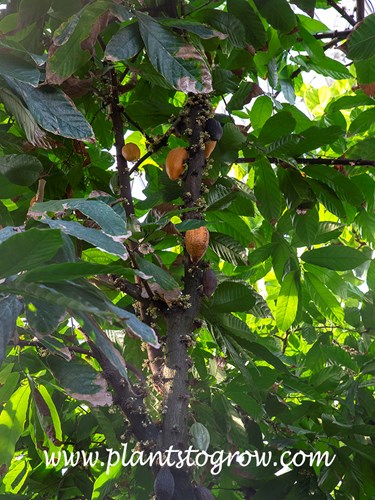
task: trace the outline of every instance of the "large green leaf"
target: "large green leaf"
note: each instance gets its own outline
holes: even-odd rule
[[[220,233],[214,232],[210,232],[210,248],[221,258],[235,265],[240,265],[244,263],[246,250],[241,244],[232,238],[226,235]]]
[[[142,273],[146,275],[148,280],[149,277],[159,285],[165,290],[180,289],[179,285],[169,273],[160,267],[147,260],[136,255],[136,260],[138,268]]]
[[[124,218],[117,213],[107,204],[102,201],[98,200],[70,199],[64,199],[62,200],[53,200],[41,203],[36,203],[33,205],[31,213],[34,214],[52,212],[60,212],[68,209],[77,210],[93,220],[102,228],[103,232],[114,237],[119,240],[128,238],[131,233],[127,230]]]
[[[275,223],[280,216],[281,208],[281,195],[276,175],[268,159],[264,157],[256,161],[255,166],[256,176],[255,180],[254,193],[257,199],[257,206],[262,215],[270,222]]]
[[[0,466],[8,466],[14,455],[17,442],[23,432],[28,408],[30,393],[30,385],[24,380],[21,386],[17,389],[6,403],[0,415],[0,440],[1,444],[0,451]]]
[[[43,169],[41,162],[34,156],[23,154],[17,155],[14,154],[10,155],[6,155],[0,158],[0,173],[4,175],[9,181],[15,184],[25,186],[29,186],[38,180],[39,176]]]
[[[23,129],[27,139],[31,144],[47,149],[52,145],[46,134],[38,125],[35,119],[29,110],[24,105],[20,99],[8,89],[0,88],[0,97],[4,104],[7,111],[15,117],[18,124]]]
[[[298,308],[299,286],[299,275],[297,271],[292,271],[285,276],[282,282],[281,287],[277,301],[276,312],[276,317],[275,317],[278,328],[284,331],[288,330],[294,321],[295,320]]]
[[[348,51],[347,56],[351,59],[357,60],[361,60],[368,59],[375,56],[375,14],[371,14],[365,18],[358,28],[354,30],[349,40],[348,47]]]
[[[339,245],[331,245],[329,246],[323,247],[307,251],[301,256],[301,259],[308,263],[334,270],[343,271],[354,269],[370,259],[363,253],[353,248]]]
[[[107,384],[102,373],[98,372],[89,364],[79,359],[73,359],[69,362],[57,356],[48,358],[47,365],[60,385],[70,397],[88,402],[93,406],[104,406],[112,404],[112,396],[108,389]],[[122,376],[126,375],[126,371],[120,375]],[[101,343],[98,347],[102,347]]]
[[[113,3],[109,0],[98,0],[85,5],[78,13],[72,16],[55,31],[53,39],[54,45],[50,51],[47,63],[47,79],[48,83],[56,85],[60,84],[74,73],[78,68],[89,60],[90,56],[89,45],[85,50],[82,46],[82,42],[88,39],[92,32],[93,26],[96,21]]]
[[[255,305],[256,300],[251,290],[243,283],[233,282],[228,281],[220,284],[217,288],[209,304],[211,308],[219,313],[226,312],[242,311],[249,312],[251,308]]]
[[[54,230],[43,230],[33,228],[25,232],[17,233],[0,244],[0,277],[10,276],[21,271],[32,269],[46,262],[56,255],[58,250],[62,245],[62,240],[60,231]]]
[[[268,119],[263,126],[261,130],[258,138],[261,145],[266,145],[284,136],[288,136],[295,129],[296,123],[294,118],[290,112],[282,111],[277,113]]]
[[[228,35],[228,39],[234,47],[243,48],[245,45],[245,28],[242,22],[236,17],[229,12],[218,10],[206,9],[198,12],[198,16],[199,20],[202,20],[222,33]]]
[[[182,38],[176,35],[149,16],[140,12],[136,13],[138,19],[140,32],[143,40],[151,63],[164,77],[174,88],[186,92],[212,92],[212,87],[211,74],[202,55],[194,46],[185,44]]]
[[[144,45],[139,30],[138,23],[133,23],[119,30],[111,39],[109,43],[107,44],[105,54],[107,59],[114,61],[125,60],[131,59],[133,57],[139,52],[141,51]]]
[[[273,108],[272,100],[267,96],[259,96],[255,101],[249,113],[251,125],[254,130],[261,128],[271,116]]]
[[[263,25],[263,24],[255,10],[244,0],[228,0],[227,5],[228,11],[239,19],[243,23],[245,30],[245,37],[247,42],[257,48],[261,48],[265,46],[267,42],[267,34]]]
[[[23,308],[22,302],[14,295],[0,295],[0,364],[1,364],[5,356],[7,346],[9,341],[13,336],[15,332],[16,322],[18,316],[21,312]]]
[[[286,0],[255,0],[255,4],[259,11],[267,20],[273,27],[279,30],[283,33],[288,33],[294,29],[297,25],[297,19],[294,13]]]
[[[44,129],[57,135],[69,138],[83,140],[93,140],[93,130],[83,115],[77,109],[71,99],[59,89],[51,86],[44,86],[35,88],[26,83],[16,81],[6,76],[7,82],[11,87],[25,102],[27,106],[37,123]]]
[[[343,325],[344,323],[344,311],[340,304],[330,290],[323,284],[321,280],[311,273],[305,272],[304,276],[306,285],[311,298],[318,309],[326,318],[336,324]]]
[[[5,76],[9,76],[15,79],[29,84],[35,87],[39,85],[40,74],[39,70],[33,65],[15,56],[2,53],[0,59],[0,75]]]
[[[128,257],[128,253],[124,245],[105,233],[97,229],[86,227],[79,223],[74,221],[55,220],[45,217],[40,220],[54,229],[59,229],[64,233],[87,242],[100,249],[106,252],[116,255],[125,261]]]

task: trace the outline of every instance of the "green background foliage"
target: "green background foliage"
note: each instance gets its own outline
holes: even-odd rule
[[[121,442],[136,446],[133,424],[123,414],[92,346],[102,351],[119,380],[143,390],[148,418],[159,425],[163,418],[163,401],[151,375],[147,348],[165,345],[166,315],[182,308],[184,232],[206,224],[211,236],[205,258],[219,283],[211,297],[202,297],[188,353],[191,358],[190,441],[205,451],[272,451],[273,461],[266,467],[231,465],[214,477],[206,467],[193,471],[193,484],[207,486],[216,499],[362,499],[375,497],[375,379],[375,265],[372,259],[375,240],[375,100],[375,13],[343,34],[313,17],[318,8],[321,20],[342,3],[323,0],[236,0],[163,2],[156,0],[117,2],[113,0],[11,0],[0,18],[0,375],[0,498],[71,499],[148,498],[153,490],[152,470],[139,466],[129,469],[114,466],[108,475],[97,465],[46,467],[43,452],[93,450],[105,462],[107,448],[121,449]],[[178,117],[183,115],[189,94],[207,94],[224,133],[206,164],[198,210],[204,220],[190,219],[181,181],[169,181],[163,166],[170,148],[189,145],[183,132],[177,133]],[[129,214],[115,167],[116,111],[121,117],[126,141],[138,144],[142,160],[130,166],[134,212]],[[337,457],[331,466],[303,464],[275,477],[283,451],[326,452]],[[146,319],[140,314],[139,303],[151,292],[157,304]],[[44,200],[34,198],[41,181],[45,181]],[[313,72],[323,78],[318,86],[308,83]]]

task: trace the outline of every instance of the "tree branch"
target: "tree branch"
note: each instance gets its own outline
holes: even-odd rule
[[[166,356],[163,377],[165,387],[163,404],[165,409],[165,414],[163,422],[163,445],[165,449],[172,445],[176,449],[184,450],[188,449],[189,384],[189,369],[191,365],[191,361],[188,355],[188,347],[191,341],[194,328],[194,321],[199,312],[201,300],[200,287],[202,280],[202,268],[200,264],[192,266],[188,259],[185,265],[184,290],[184,300],[189,301],[187,305],[173,308],[166,316],[167,325]],[[205,164],[204,152],[201,145],[201,137],[203,130],[203,124],[210,109],[210,105],[206,98],[198,95],[190,98],[188,102],[190,109],[188,118],[189,128],[193,131],[190,140],[188,167],[184,189],[185,207],[194,209],[197,201],[201,194],[202,175]],[[173,497],[174,500],[182,498],[189,500],[194,499],[194,493],[190,478],[190,471],[185,469],[172,469],[176,485],[176,493]],[[199,210],[192,210],[186,214],[186,218],[192,218],[201,217]]]
[[[314,34],[315,39],[326,39],[333,38],[342,39],[346,38],[351,34],[353,30],[351,29],[346,29],[348,30],[339,31],[335,30],[335,31]]]
[[[365,16],[365,4],[364,0],[357,0],[357,22],[359,22],[363,20]]]
[[[148,446],[153,446],[157,441],[159,435],[159,431],[155,424],[150,419],[146,408],[143,399],[144,394],[136,394],[136,391],[132,389],[130,382],[123,382],[118,375],[118,372],[108,360],[99,348],[89,339],[86,339],[95,357],[98,361],[103,371],[103,375],[114,391],[114,403],[120,407],[130,422],[131,428],[138,441],[145,443],[147,442]]]
[[[336,165],[359,166],[375,166],[375,160],[348,159],[346,158],[327,158],[318,157],[314,158],[294,158],[294,161],[299,164],[313,164]],[[245,158],[238,158],[235,163],[252,163],[258,159],[254,157],[247,157]],[[268,160],[272,163],[285,163],[283,160],[271,157],[268,157]]]
[[[340,6],[333,0],[327,0],[327,3],[337,11],[344,19],[348,21],[348,23],[352,25],[353,26],[355,26],[356,22],[356,21],[352,16],[347,13],[345,9]]]
[[[118,174],[119,179],[120,193],[123,200],[123,205],[127,218],[134,214],[134,208],[131,189],[130,176],[127,162],[122,154],[122,149],[124,145],[124,137],[122,117],[122,107],[119,101],[119,83],[115,69],[111,69],[110,73],[111,77],[111,89],[112,93],[111,106],[111,113],[110,113],[113,125],[115,140],[116,157]]]

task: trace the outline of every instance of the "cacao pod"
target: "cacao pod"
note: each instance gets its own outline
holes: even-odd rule
[[[130,162],[138,161],[140,157],[140,150],[138,146],[136,144],[132,143],[128,143],[123,146],[122,150],[122,154],[125,159]]]
[[[156,476],[154,483],[154,490],[157,500],[170,500],[174,493],[175,486],[175,482],[172,473],[168,467],[165,466],[161,468]]]
[[[205,127],[205,131],[208,132],[209,135],[212,141],[219,141],[221,138],[223,134],[223,129],[220,123],[220,122],[213,118],[211,118],[206,121]]]
[[[194,490],[194,493],[196,500],[214,500],[215,497],[212,494],[208,489],[202,486],[196,486]]]
[[[205,225],[195,229],[186,231],[185,236],[185,243],[186,249],[189,255],[192,262],[195,263],[199,262],[204,255],[208,247],[209,239],[209,232]]]
[[[171,180],[175,180],[179,179],[182,175],[185,169],[185,162],[188,157],[188,153],[184,147],[178,147],[171,150],[168,154],[166,160],[166,172],[168,176]]]
[[[215,274],[213,270],[209,268],[204,270],[203,277],[203,293],[209,298],[215,291],[217,287],[217,279]]]
[[[205,149],[204,154],[206,159],[209,158],[209,157],[214,149],[217,143],[217,141],[208,141],[205,145]]]

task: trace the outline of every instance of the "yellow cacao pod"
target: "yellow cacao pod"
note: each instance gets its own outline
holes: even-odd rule
[[[139,160],[140,156],[140,150],[138,146],[136,144],[132,143],[128,143],[123,146],[122,150],[122,154],[125,159],[130,162],[134,162]]]
[[[168,154],[166,160],[166,172],[168,176],[171,180],[175,180],[179,179],[182,175],[185,169],[185,163],[188,158],[188,153],[184,147],[178,147],[171,150]]]
[[[186,249],[189,255],[192,262],[196,263],[200,261],[204,255],[208,247],[209,241],[209,232],[206,226],[202,226],[198,228],[186,231],[185,236],[185,243]]]
[[[209,158],[217,143],[217,141],[208,141],[205,145],[205,152],[204,152],[206,160],[208,158]]]

